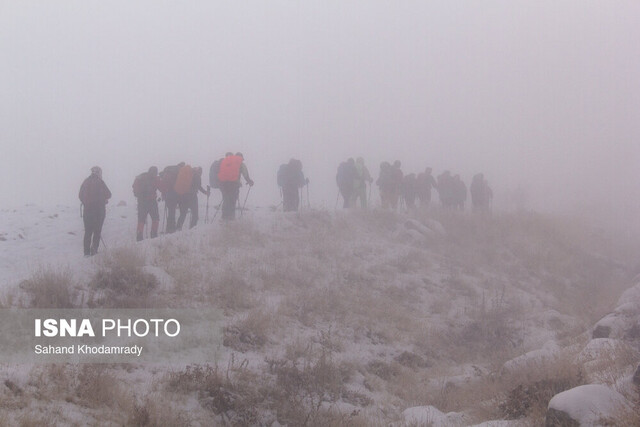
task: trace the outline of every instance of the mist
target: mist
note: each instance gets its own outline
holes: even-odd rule
[[[182,161],[203,167],[206,180],[210,163],[228,151],[242,151],[255,184],[249,204],[276,205],[280,202],[276,179],[277,166],[293,157],[301,159],[309,181],[312,206],[333,209],[336,194],[335,175],[338,164],[349,157],[363,156],[375,179],[380,161],[402,160],[404,173],[418,172],[430,165],[436,175],[447,169],[460,174],[468,185],[473,174],[484,171],[496,195],[496,204],[508,205],[509,195],[518,188],[526,193],[529,208],[557,211],[597,211],[614,223],[623,219],[636,228],[640,208],[637,172],[640,162],[640,104],[639,3],[634,1],[604,2],[563,1],[407,2],[369,1],[249,2],[85,1],[40,2],[11,0],[0,3],[0,140],[2,155],[0,203],[6,208],[26,204],[76,204],[79,186],[93,165],[100,165],[115,201],[134,201],[131,187],[134,177],[152,165],[162,167]]]

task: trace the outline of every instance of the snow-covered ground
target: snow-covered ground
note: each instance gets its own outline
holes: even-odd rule
[[[629,372],[638,363],[637,342],[627,338],[626,360],[607,371],[595,361],[620,351],[619,346],[589,343],[596,321],[614,330],[611,338],[623,341],[634,311],[617,298],[633,284],[623,264],[589,243],[587,231],[535,213],[482,216],[438,211],[408,215],[377,211],[331,212],[312,210],[292,215],[253,206],[234,224],[204,223],[205,211],[202,205],[197,228],[135,244],[135,206],[109,206],[103,232],[104,244],[95,258],[82,257],[83,227],[79,209],[61,206],[46,208],[29,205],[0,212],[0,279],[4,301],[30,303],[20,283],[44,267],[68,268],[75,287],[92,296],[91,279],[120,253],[140,255],[145,272],[155,275],[162,284],[150,297],[154,307],[213,307],[224,312],[225,338],[221,359],[211,362],[211,371],[169,371],[156,366],[61,366],[2,366],[4,388],[0,384],[0,423],[41,422],[45,409],[54,423],[160,425],[258,424],[263,425],[333,424],[379,425],[536,425],[552,394],[591,382],[603,383],[627,400],[634,393]],[[553,400],[558,409],[575,403],[561,394]],[[622,296],[635,305],[635,294],[631,290]],[[85,377],[92,378],[94,386],[87,389]]]

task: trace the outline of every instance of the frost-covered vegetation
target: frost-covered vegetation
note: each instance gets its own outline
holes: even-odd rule
[[[634,283],[625,256],[628,247],[612,240],[602,244],[605,235],[575,221],[529,213],[474,215],[436,210],[407,216],[383,211],[324,212],[309,211],[298,214],[257,214],[232,223],[203,225],[193,230],[131,245],[111,248],[91,260],[65,269],[41,269],[5,293],[3,305],[27,307],[217,308],[225,315],[222,357],[207,364],[167,368],[138,365],[87,365],[3,366],[0,390],[0,423],[23,425],[89,424],[104,425],[304,425],[475,425],[491,420],[517,420],[523,425],[542,425],[551,397],[584,384],[604,384],[623,395],[630,406],[618,412],[619,422],[633,423],[639,395],[630,378],[640,361],[638,339],[621,336],[607,347],[591,340],[594,324],[614,310],[619,296]]]

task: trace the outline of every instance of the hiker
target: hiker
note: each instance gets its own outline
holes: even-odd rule
[[[185,164],[183,161],[178,164],[165,167],[163,171],[159,175],[161,179],[161,185],[160,190],[164,201],[167,214],[167,220],[165,232],[168,233],[173,233],[176,229],[176,211],[178,204],[178,195],[175,191],[174,187],[178,176],[179,171]]]
[[[300,200],[299,189],[305,186],[309,181],[304,176],[302,169],[302,164],[300,160],[292,159],[286,164],[281,165],[278,171],[277,178],[278,184],[281,189],[283,200],[283,211],[286,212],[298,211]]]
[[[461,179],[459,175],[455,175],[453,178],[452,190],[454,195],[454,207],[459,210],[464,210],[464,205],[467,198],[467,187]]]
[[[254,185],[254,181],[249,176],[248,170],[245,164],[243,155],[239,152],[235,154],[228,152],[220,163],[218,175],[219,186],[222,194],[222,220],[231,220],[235,219],[235,211],[241,185],[241,178],[242,176],[250,187]]]
[[[180,215],[177,222],[177,229],[181,230],[187,215],[187,211],[191,212],[189,229],[193,228],[197,224],[199,217],[198,192],[201,192],[209,197],[210,191],[203,188],[201,179],[202,175],[202,167],[193,167],[192,176],[189,189],[185,194],[181,196]]]
[[[416,184],[417,188],[417,195],[420,202],[420,206],[424,209],[427,208],[431,200],[431,189],[433,188],[437,189],[437,184],[435,179],[432,175],[432,168],[427,167],[424,172],[417,175],[417,180]]]
[[[190,190],[191,190],[194,173],[194,169],[189,165],[184,165],[179,169],[175,184],[174,185],[174,190],[177,196],[178,207],[180,214],[177,221],[176,230],[181,230],[187,214],[191,205]]]
[[[380,169],[379,176],[376,182],[378,186],[381,200],[381,204],[383,209],[387,209],[390,207],[391,203],[392,183],[391,185],[392,177],[392,167],[390,163],[385,161],[380,164]]]
[[[106,205],[112,194],[107,186],[102,179],[102,171],[99,166],[92,167],[90,176],[85,179],[82,184],[79,191],[79,198],[82,204],[83,209],[82,216],[85,230],[84,237],[84,257],[96,255],[101,238],[101,232],[106,214]]]
[[[152,221],[151,228],[150,237],[153,238],[157,237],[159,222],[159,215],[156,190],[162,185],[158,176],[158,170],[156,166],[151,166],[148,171],[141,174],[136,177],[133,184],[133,189],[134,195],[137,199],[138,220],[136,234],[136,240],[139,241],[143,240],[143,233],[147,216],[150,216]]]
[[[344,199],[343,208],[350,208],[352,204],[354,192],[355,181],[357,173],[355,162],[353,158],[349,158],[346,162],[343,162],[339,165],[336,177],[336,181],[340,192]]]
[[[354,188],[352,205],[355,206],[359,198],[360,200],[361,208],[366,209],[368,201],[367,198],[367,183],[371,184],[373,180],[367,168],[364,163],[364,159],[360,157],[355,161],[356,173],[354,183]]]
[[[492,191],[482,173],[478,173],[473,178],[469,189],[471,195],[472,207],[474,212],[484,211],[488,209],[493,195]]]
[[[406,205],[407,210],[413,210],[416,208],[415,201],[417,193],[417,188],[416,175],[413,173],[405,175],[402,182],[401,193]]]
[[[397,210],[399,198],[401,194],[404,175],[401,169],[401,162],[398,160],[396,160],[391,168],[390,177],[390,205],[393,210]]]

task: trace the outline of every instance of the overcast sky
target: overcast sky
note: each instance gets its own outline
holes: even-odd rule
[[[446,168],[460,174],[468,184],[473,173],[484,172],[499,198],[506,198],[511,188],[527,187],[533,204],[561,208],[602,204],[611,211],[638,211],[640,155],[640,1],[626,1],[332,1],[54,1],[0,0],[0,203],[7,208],[30,202],[44,205],[77,203],[77,190],[92,166],[101,165],[115,200],[133,201],[131,182],[151,165],[161,167],[183,161],[208,168],[211,161],[229,151],[242,151],[257,186],[252,191],[253,203],[268,205],[280,202],[275,180],[276,168],[293,156],[301,159],[309,179],[312,202],[332,209],[336,198],[335,174],[338,163],[348,157],[363,156],[375,178],[382,160],[402,160],[404,172],[417,172],[430,165],[437,175]]]

